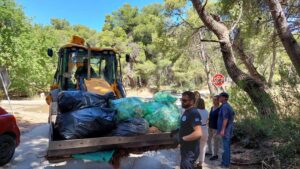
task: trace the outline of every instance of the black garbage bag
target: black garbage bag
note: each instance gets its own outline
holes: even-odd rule
[[[149,124],[145,119],[141,118],[129,118],[129,119],[121,121],[118,123],[116,129],[113,130],[112,133],[113,136],[129,136],[142,135],[147,133],[149,128]]]
[[[83,138],[98,137],[103,136],[111,132],[115,128],[116,120],[116,111],[107,108],[95,107],[90,107],[92,108],[87,108],[67,113],[62,113],[58,114],[55,127],[56,126],[59,133],[62,139],[78,139]]]
[[[111,92],[104,95],[101,95],[93,93],[81,91],[64,91],[59,93],[58,100],[58,107],[61,113],[64,113],[74,111],[81,109],[92,107],[100,107],[107,108],[109,99],[114,99],[114,94]]]

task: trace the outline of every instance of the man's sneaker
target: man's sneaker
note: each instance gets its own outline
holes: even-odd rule
[[[218,155],[214,155],[216,156],[213,156],[208,160],[213,161],[218,159]]]
[[[205,153],[205,156],[212,156],[212,153]]]
[[[202,169],[202,165],[199,163],[197,163],[197,165],[196,163],[194,167],[197,169]]]

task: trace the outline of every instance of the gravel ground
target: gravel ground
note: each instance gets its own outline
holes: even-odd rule
[[[38,126],[34,128],[29,132],[22,135],[21,139],[21,143],[15,152],[14,159],[3,168],[8,169],[39,169],[43,168],[48,169],[56,168],[61,169],[65,168],[76,169],[83,169],[81,168],[90,169],[98,168],[105,169],[111,169],[112,167],[107,163],[89,161],[74,159],[69,160],[59,163],[51,164],[43,157],[45,156],[48,144],[48,134],[49,124],[44,124]],[[138,155],[132,154],[128,157],[121,159],[121,169],[170,169],[179,168],[180,155],[178,149],[170,149],[172,150],[149,151]],[[205,164],[205,168],[219,168],[215,166],[217,166],[218,162],[214,163]]]
[[[43,100],[39,101],[12,101],[13,110],[18,121],[18,124],[22,132],[20,145],[17,148],[13,160],[5,166],[0,168],[11,169],[38,169],[42,168],[49,169],[55,168],[62,169],[92,169],[96,168],[107,169],[113,168],[107,163],[96,162],[83,160],[73,159],[59,163],[51,164],[43,157],[45,157],[48,145],[48,136],[49,126],[46,122],[48,117],[48,107]],[[121,160],[121,169],[179,169],[180,156],[178,149],[170,149],[172,150],[149,151],[139,155],[133,154]],[[213,163],[206,158],[206,160],[203,169],[218,169],[219,160]],[[8,104],[4,101],[0,101],[0,106],[10,111]],[[232,167],[236,169],[240,167]]]

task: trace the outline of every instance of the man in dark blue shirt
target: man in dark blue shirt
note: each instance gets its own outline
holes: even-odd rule
[[[195,97],[195,96],[193,92],[187,91],[182,94],[182,100],[181,98],[182,106],[185,110],[181,118],[179,133],[179,141],[180,145],[181,159],[180,168],[183,169],[196,169],[195,162],[199,155],[199,138],[200,138],[202,134],[201,127],[201,117],[199,113],[195,107],[194,109]]]
[[[233,126],[234,116],[235,114],[232,108],[228,102],[227,103],[229,96],[227,93],[223,92],[219,95],[219,100],[222,104],[220,110],[218,119],[217,132],[222,137],[223,143],[223,148],[222,161],[221,166],[224,167],[229,167],[230,163],[230,147],[231,139],[233,132]]]

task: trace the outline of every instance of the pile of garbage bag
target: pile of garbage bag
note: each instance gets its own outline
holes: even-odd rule
[[[118,113],[117,115],[117,119],[120,121],[122,120],[126,120],[130,118],[137,117],[142,117],[142,115],[140,112],[136,111],[135,112],[135,108],[138,108],[139,105],[143,104],[143,102],[140,98],[136,97],[126,97],[128,98],[123,98],[115,100],[111,100],[111,105],[110,103],[111,108],[115,109]]]
[[[131,136],[140,135],[148,133],[149,128],[155,127],[158,130],[164,132],[169,132],[179,127],[180,111],[174,103],[177,99],[168,93],[159,92],[154,95],[153,101],[146,102],[138,97],[132,97],[117,99],[115,99],[113,93],[108,93],[104,95],[100,95],[93,93],[82,91],[64,91],[59,93],[58,98],[58,103],[59,113],[56,120],[55,129],[59,134],[62,139],[75,139],[106,136]]]
[[[81,91],[64,91],[59,93],[58,98],[58,107],[61,113],[63,113],[75,111],[81,109],[92,107],[104,107],[102,108],[108,107],[108,103],[109,99],[113,99],[115,95],[111,92],[110,92],[104,95],[101,95],[93,93]]]
[[[108,93],[104,95],[100,95],[93,93],[81,91],[64,91],[59,93],[57,103],[58,101],[58,108],[60,113],[57,116],[55,127],[55,130],[59,131],[59,136],[63,139],[76,139],[92,137],[96,137],[105,135],[112,131],[115,127],[116,123],[116,111],[109,108],[109,100],[114,98],[114,93]]]
[[[177,98],[166,92],[158,92],[156,93],[155,93],[154,97],[154,101],[162,103],[175,103],[177,99]]]
[[[71,112],[66,113],[62,113],[57,116],[57,124],[60,135],[63,139],[76,139],[103,136],[107,134],[115,128],[116,122],[116,113],[114,110],[106,108],[96,107],[91,107],[89,108],[81,109]]]
[[[121,99],[111,101],[111,107],[118,112],[117,116],[119,120],[126,120],[132,118],[141,117],[148,121],[149,124],[158,128],[160,131],[167,132],[171,131],[179,127],[180,111],[174,103],[177,99],[173,96],[167,93],[163,92],[159,92],[154,95],[154,101],[146,102],[142,101],[140,98],[136,97],[123,98]]]
[[[115,130],[112,131],[112,135],[115,136],[133,136],[147,134],[149,128],[149,124],[145,119],[141,118],[130,118],[126,120],[124,120],[119,122]]]
[[[147,108],[148,112],[147,113],[144,118],[148,121],[151,126],[155,126],[156,127],[161,131],[165,132],[169,132],[179,127],[179,123],[180,115],[179,109],[176,106],[176,105],[169,103],[164,104],[160,103],[160,107],[159,107],[155,109],[158,105],[157,103],[153,103],[149,102],[151,103],[145,103],[145,105],[148,109]],[[155,110],[153,111],[149,111],[150,108],[151,109]]]

